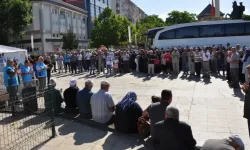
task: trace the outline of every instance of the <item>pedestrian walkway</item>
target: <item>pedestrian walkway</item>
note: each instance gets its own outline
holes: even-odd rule
[[[184,121],[191,125],[194,137],[197,141],[198,145],[202,145],[207,139],[216,138],[223,138],[232,134],[239,134],[243,140],[246,146],[246,149],[250,149],[250,143],[248,133],[247,122],[243,117],[244,94],[239,90],[234,90],[229,88],[227,82],[222,77],[218,78],[213,77],[209,80],[196,81],[190,78],[185,78],[180,75],[177,77],[169,77],[161,75],[150,78],[147,77],[143,74],[128,74],[116,77],[103,75],[93,76],[84,74],[80,75],[71,75],[57,76],[58,86],[56,87],[65,89],[68,87],[69,80],[73,77],[78,79],[78,85],[81,89],[84,85],[84,81],[91,78],[94,82],[93,92],[99,89],[101,80],[106,80],[110,82],[111,86],[110,90],[116,103],[129,91],[133,91],[137,93],[138,97],[138,102],[144,110],[151,102],[151,96],[156,95],[160,96],[162,89],[171,89],[174,97],[171,105],[177,107],[180,111],[180,120]],[[52,140],[41,149],[72,148],[73,149],[81,148],[113,150],[132,149],[143,149],[143,145],[136,143],[137,140],[128,138],[123,136],[105,132],[76,123],[68,121],[62,125],[57,126],[58,133],[58,137]]]

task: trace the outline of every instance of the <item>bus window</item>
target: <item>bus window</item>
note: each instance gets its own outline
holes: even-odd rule
[[[226,24],[225,26],[226,30],[225,32],[225,36],[239,36],[244,35],[245,31],[245,27],[243,23],[235,23],[233,24]]]
[[[246,23],[246,34],[249,35],[250,35],[250,23]]]
[[[215,37],[224,36],[224,25],[207,25],[203,26],[200,26],[200,37]]]
[[[166,31],[164,32],[159,35],[159,40],[171,39],[175,39],[175,30],[168,30],[170,31]]]
[[[199,28],[195,26],[193,27],[188,27],[178,28],[176,31],[176,37],[177,39],[190,38],[198,38],[199,36]]]

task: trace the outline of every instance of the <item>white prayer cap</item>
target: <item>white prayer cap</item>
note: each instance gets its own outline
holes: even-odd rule
[[[102,80],[101,85],[105,85],[110,86],[110,83],[107,81],[103,81]]]
[[[57,85],[56,84],[56,79],[52,78],[51,80],[50,78],[50,84],[53,86]]]
[[[76,86],[77,84],[77,80],[75,79],[71,79],[70,82],[70,86]]]

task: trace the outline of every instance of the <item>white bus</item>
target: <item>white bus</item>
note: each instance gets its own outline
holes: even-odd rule
[[[227,46],[225,45],[229,42],[232,47],[238,44],[242,46],[250,46],[250,21],[238,20],[221,20],[219,21],[213,21],[199,22],[182,24],[178,24],[166,27],[152,29],[148,31],[148,38],[153,38],[153,45],[152,47],[160,49],[165,49],[169,48],[173,46],[175,47],[179,46],[184,47],[189,46],[189,47],[221,45]]]

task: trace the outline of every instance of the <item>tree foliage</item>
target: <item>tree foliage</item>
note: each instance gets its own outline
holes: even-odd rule
[[[104,10],[95,21],[94,24],[94,26],[91,32],[91,46],[94,47],[99,47],[100,45],[104,45],[108,47],[112,45],[115,46],[119,45],[120,42],[124,42],[128,41],[128,27],[130,24],[132,33],[135,33],[135,28],[127,18],[122,16],[113,14],[112,10],[109,8],[105,8]]]
[[[72,51],[70,50],[77,49],[78,47],[78,42],[76,34],[74,33],[72,27],[70,27],[70,29],[66,32],[68,33],[63,34],[63,39],[62,37],[63,42],[63,46],[62,48],[67,51],[67,50]]]
[[[0,27],[2,32],[0,34],[2,40],[0,40],[0,44],[7,44],[8,40],[9,35],[12,34],[16,41],[18,36],[24,34],[25,27],[27,27],[30,23],[32,19],[31,9],[31,5],[30,0],[0,0]]]
[[[190,13],[186,11],[183,12],[177,11],[176,10],[171,12],[168,14],[168,18],[167,16],[165,23],[166,21],[166,25],[171,25],[184,23],[188,23],[195,22],[197,20],[196,15],[197,14]]]
[[[243,17],[244,20],[250,20],[250,15],[248,15],[244,14]]]
[[[137,39],[139,40],[137,40],[139,44],[144,44],[145,42],[145,35],[147,34],[148,30],[153,28],[165,26],[165,22],[160,18],[159,19],[158,15],[152,15],[148,16],[138,22],[136,26],[138,38]]]

